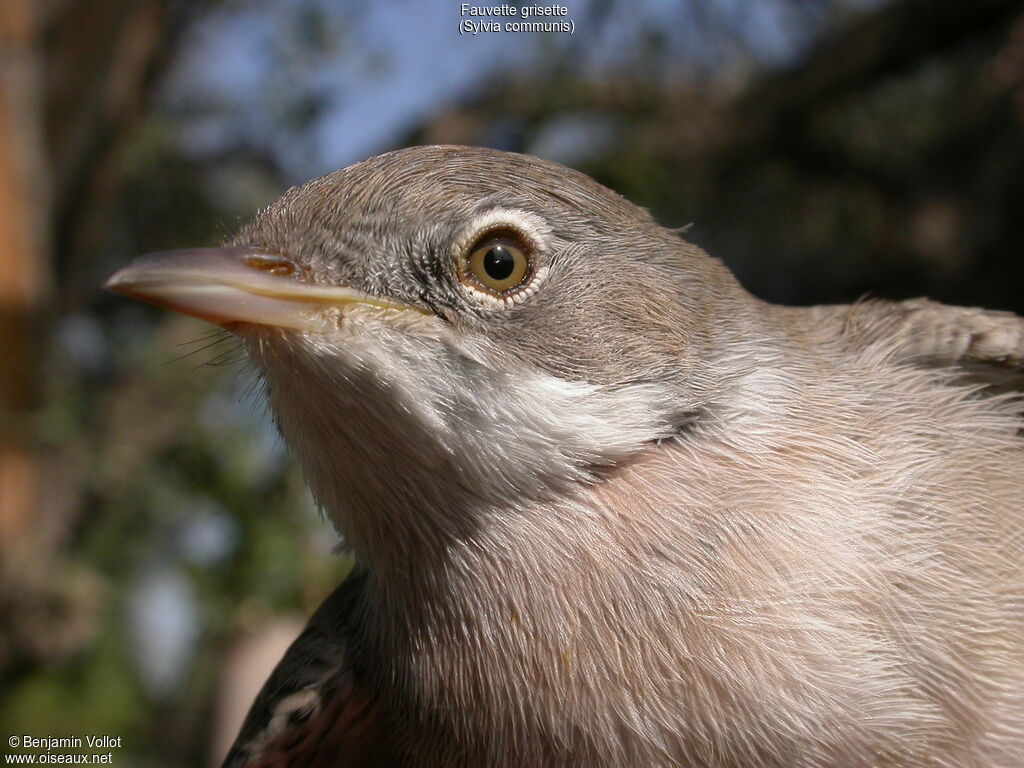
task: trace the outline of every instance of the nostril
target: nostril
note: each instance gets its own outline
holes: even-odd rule
[[[252,254],[244,257],[244,263],[249,267],[276,275],[285,276],[295,276],[298,270],[295,264],[291,261],[280,256],[268,254]]]

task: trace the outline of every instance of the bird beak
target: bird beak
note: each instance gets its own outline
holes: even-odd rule
[[[299,330],[316,330],[325,324],[325,309],[355,303],[367,304],[385,309],[414,310],[418,308],[366,294],[352,288],[317,285],[301,279],[302,270],[296,263],[282,256],[252,248],[225,247],[159,252],[140,257],[111,276],[105,284],[106,288],[149,303],[226,326],[237,323],[250,323]]]

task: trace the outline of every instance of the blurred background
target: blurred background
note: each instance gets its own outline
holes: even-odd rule
[[[427,0],[1,0],[0,5],[0,727],[3,734],[122,736],[115,766],[208,766],[217,762],[266,670],[350,565],[313,507],[299,473],[277,439],[235,347],[202,324],[105,294],[98,287],[111,271],[142,252],[215,243],[288,186],[391,148],[421,143],[477,144],[541,155],[583,170],[652,211],[666,226],[692,225],[687,236],[727,262],[751,291],[768,300],[801,304],[926,295],[948,302],[1024,312],[1024,2],[1004,0],[565,0],[575,33],[459,33],[459,2]]]

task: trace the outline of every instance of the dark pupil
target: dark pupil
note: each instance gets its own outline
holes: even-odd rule
[[[513,272],[515,268],[515,260],[513,256],[505,246],[497,245],[492,247],[486,252],[483,262],[483,266],[488,276],[495,280],[501,281],[507,279]]]

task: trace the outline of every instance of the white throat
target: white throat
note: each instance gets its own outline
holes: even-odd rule
[[[423,557],[424,549],[442,549],[453,540],[467,537],[491,515],[525,503],[553,501],[592,479],[594,468],[616,464],[652,441],[671,435],[670,414],[681,409],[665,385],[648,383],[613,389],[564,380],[524,365],[497,367],[490,349],[454,345],[437,319],[420,316],[382,321],[380,312],[350,312],[338,334],[319,336],[280,335],[249,346],[269,386],[271,406],[282,433],[303,466],[315,498],[361,561],[372,569]],[[413,334],[399,323],[418,326]]]

